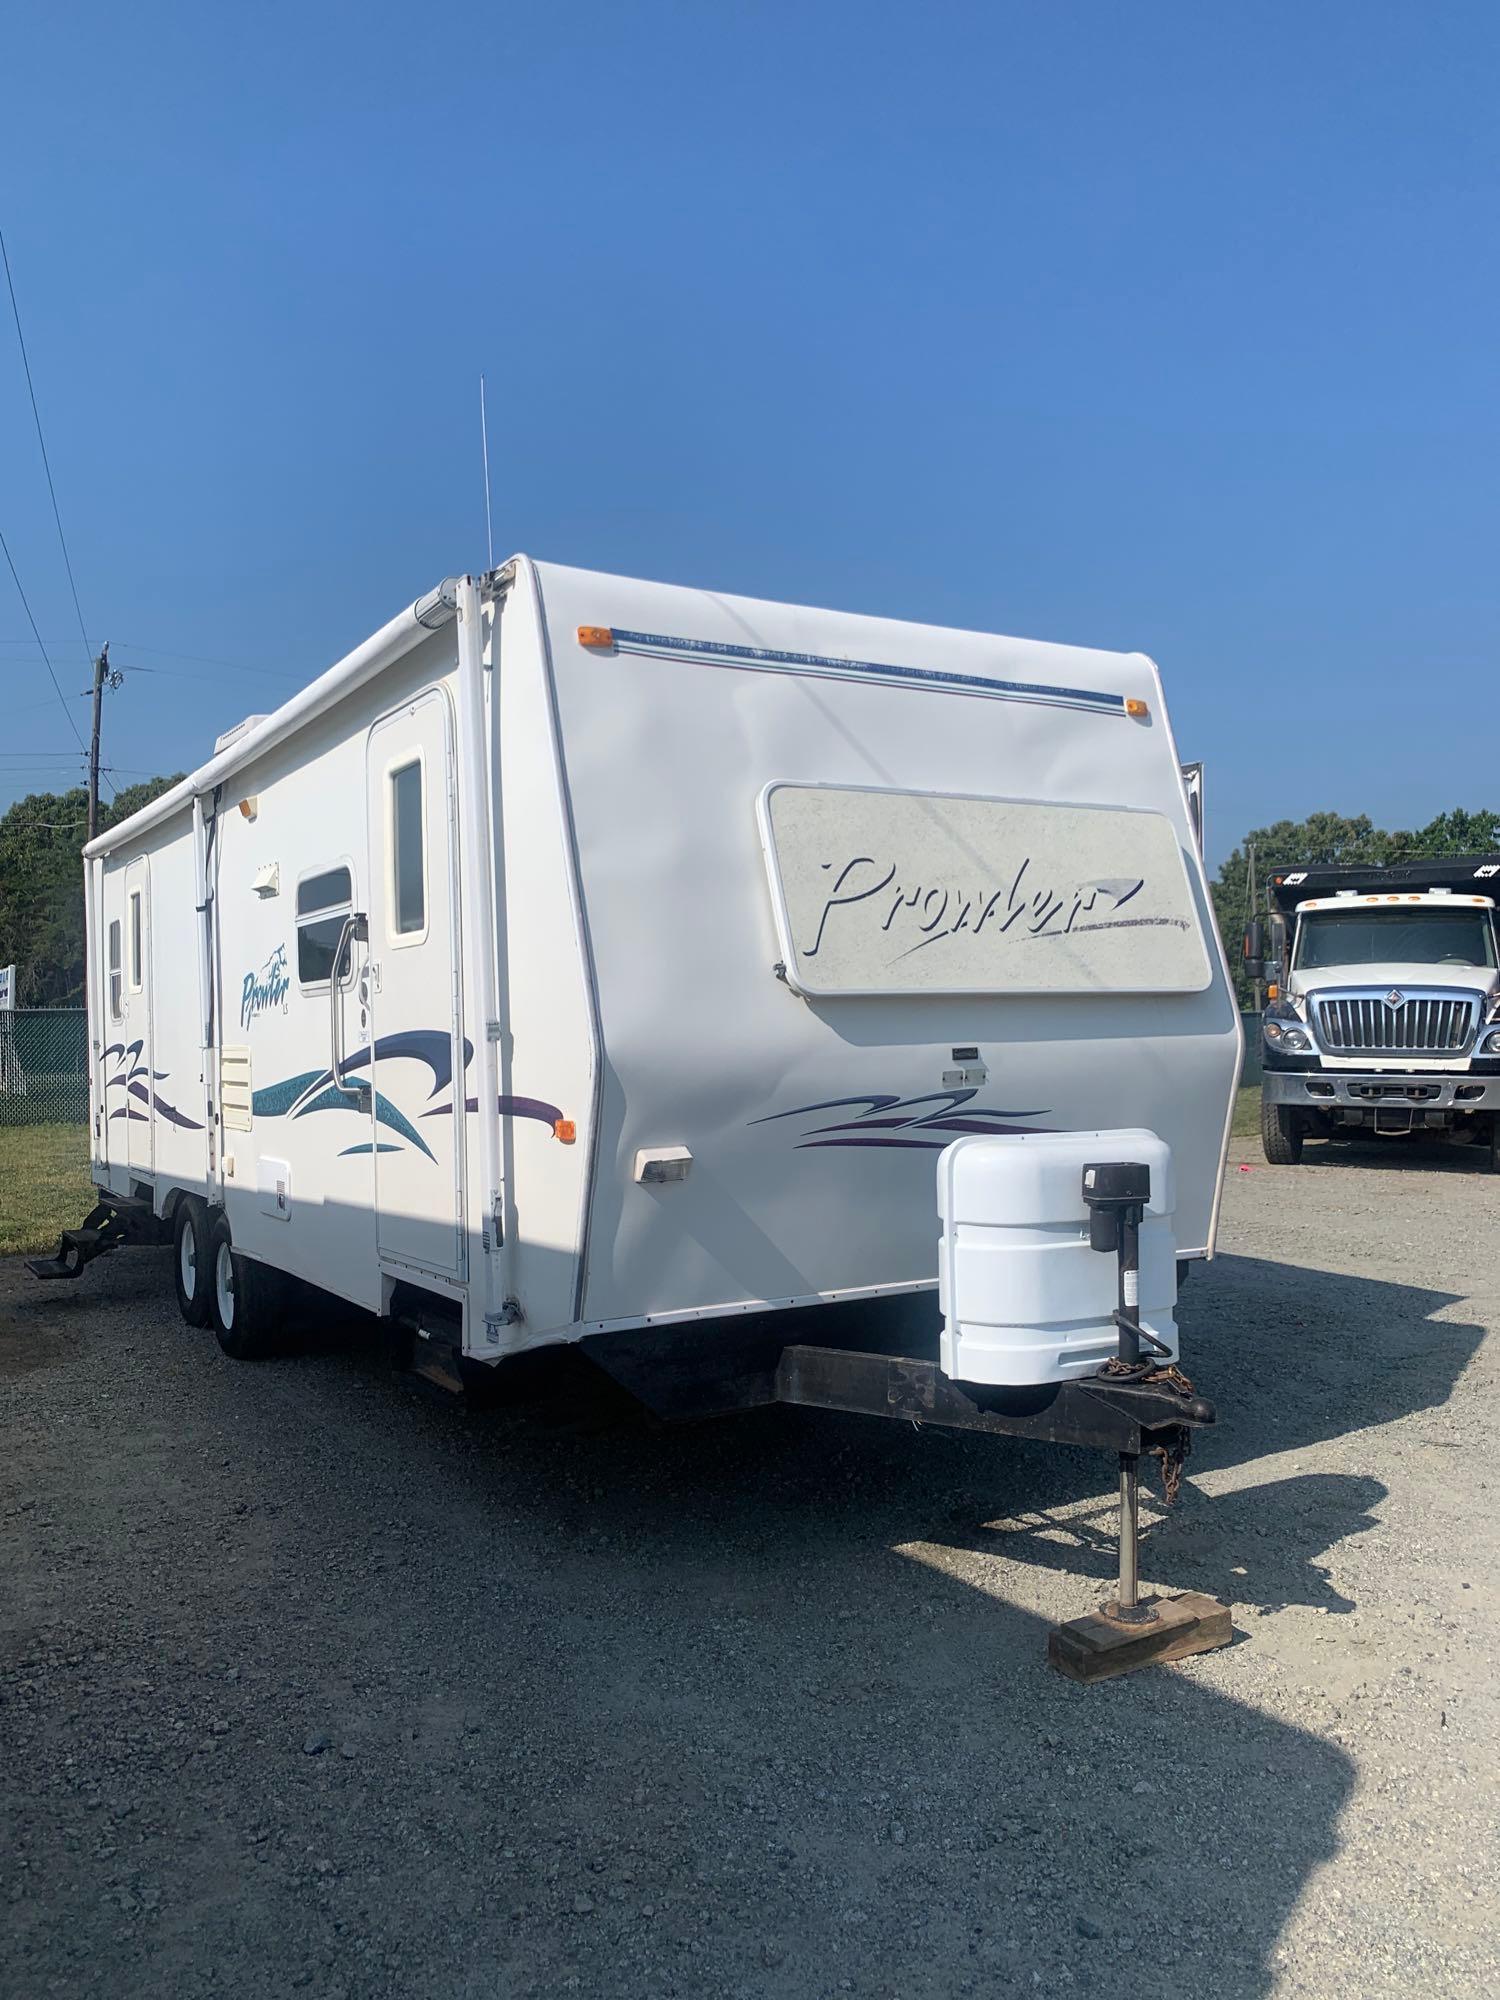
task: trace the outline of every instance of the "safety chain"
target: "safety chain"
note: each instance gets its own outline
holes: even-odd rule
[[[1145,1361],[1130,1362],[1115,1356],[1106,1361],[1099,1373],[1105,1377],[1126,1378],[1142,1386],[1165,1384],[1185,1395],[1195,1394],[1193,1383],[1175,1363],[1157,1367]]]
[[[1184,1396],[1194,1394],[1194,1384],[1175,1363],[1156,1367],[1144,1362],[1130,1362],[1112,1356],[1100,1371],[1103,1377],[1127,1378],[1139,1386],[1158,1385],[1168,1386]],[[1164,1499],[1167,1506],[1175,1505],[1179,1493],[1186,1459],[1191,1448],[1191,1433],[1187,1426],[1175,1426],[1172,1444],[1155,1444],[1147,1447],[1148,1454],[1161,1460]]]
[[[1168,1508],[1175,1504],[1180,1488],[1186,1458],[1191,1448],[1191,1435],[1186,1426],[1177,1426],[1173,1444],[1156,1444],[1148,1447],[1148,1453],[1161,1460],[1164,1498]]]

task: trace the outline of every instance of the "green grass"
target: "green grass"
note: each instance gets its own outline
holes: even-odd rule
[[[0,1125],[0,1255],[29,1255],[55,1250],[60,1230],[79,1224],[95,1201],[90,1179],[88,1130],[83,1124],[40,1124],[21,1126]],[[1260,1087],[1251,1086],[1238,1091],[1232,1130],[1236,1139],[1258,1138]]]
[[[89,1170],[89,1136],[86,1124],[0,1125],[0,1256],[55,1251],[60,1229],[78,1225],[95,1202]]]

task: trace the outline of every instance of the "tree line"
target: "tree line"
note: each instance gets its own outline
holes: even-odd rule
[[[1334,813],[1316,813],[1301,821],[1282,820],[1250,832],[1223,863],[1211,885],[1214,906],[1243,1007],[1252,1005],[1252,991],[1241,970],[1240,946],[1244,928],[1252,914],[1265,914],[1264,882],[1276,869],[1310,865],[1392,864],[1415,860],[1493,853],[1500,848],[1500,812],[1456,809],[1440,814],[1420,829],[1389,831],[1376,826],[1366,814],[1349,819]],[[1253,850],[1256,884],[1250,882],[1250,858]]]
[[[15,803],[0,818],[0,966],[14,962],[17,968],[17,1006],[64,1007],[84,1004],[84,919],[80,855],[87,821],[87,792],[79,786],[64,793],[35,793]],[[1282,820],[1249,833],[1224,861],[1211,885],[1214,907],[1245,1006],[1250,1004],[1250,988],[1239,972],[1241,934],[1256,902],[1248,875],[1252,849],[1258,881],[1280,866],[1384,863],[1500,850],[1500,812],[1454,809],[1413,830],[1382,830],[1366,814],[1351,819],[1324,811],[1301,821]],[[113,826],[180,781],[180,773],[123,789],[101,814],[101,827]]]
[[[34,793],[14,803],[0,818],[0,966],[16,964],[16,1005],[24,1009],[84,1005],[84,913],[81,852],[87,834],[87,790],[81,786],[59,793]],[[100,812],[101,831],[131,815],[181,779],[177,776],[158,778],[122,789]]]

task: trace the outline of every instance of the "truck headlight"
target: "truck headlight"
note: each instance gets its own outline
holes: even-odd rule
[[[1485,1034],[1480,1041],[1480,1053],[1488,1055],[1500,1055],[1500,1028],[1494,1028]]]
[[[1263,1025],[1265,1040],[1270,1047],[1289,1053],[1303,1053],[1312,1051],[1313,1043],[1310,1034],[1305,1028],[1294,1022],[1281,1019],[1267,1018]]]

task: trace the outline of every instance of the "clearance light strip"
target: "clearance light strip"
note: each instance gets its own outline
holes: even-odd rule
[[[788,651],[745,647],[607,627],[578,627],[579,644],[592,648],[755,671],[790,672],[811,676],[923,687],[992,698],[1041,703],[1120,715],[1145,716],[1146,703],[1112,693],[1020,682],[920,668]]]

